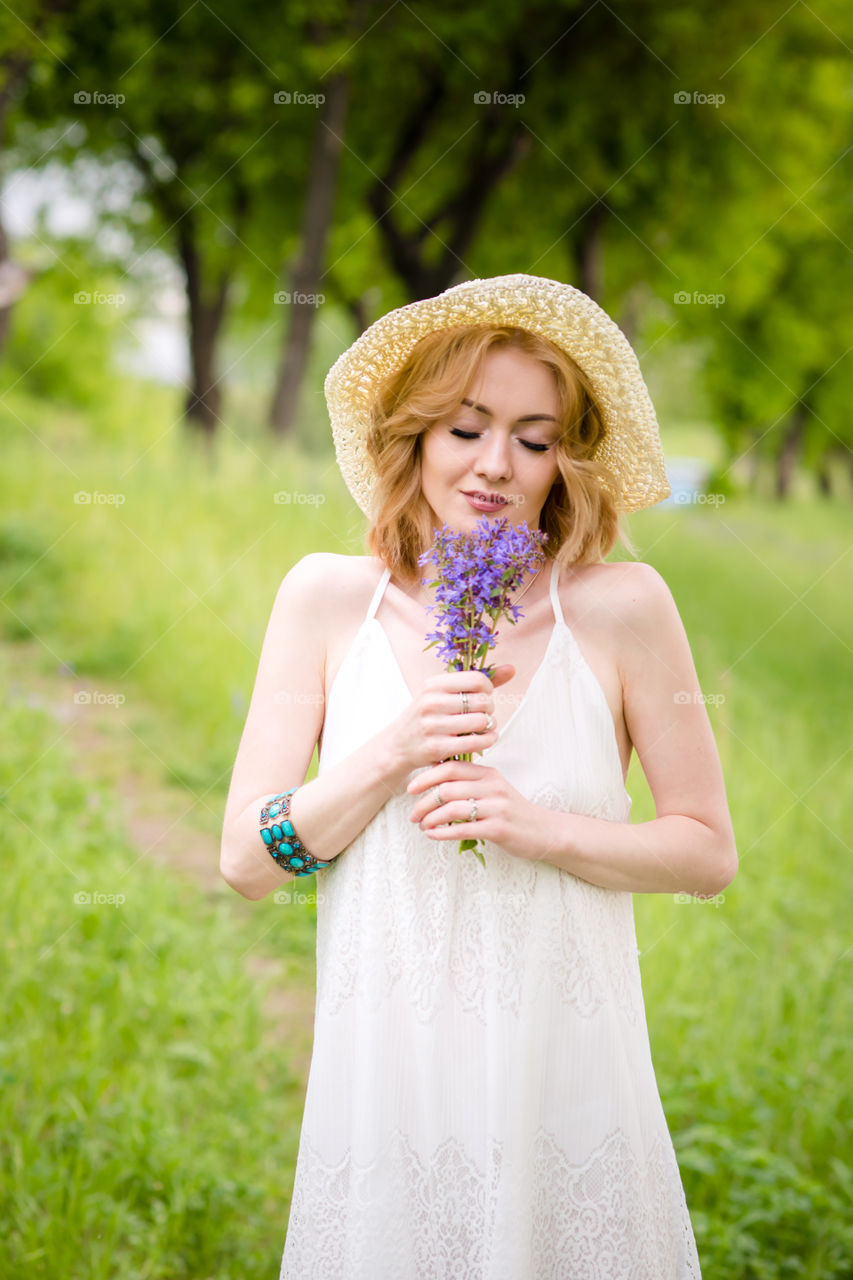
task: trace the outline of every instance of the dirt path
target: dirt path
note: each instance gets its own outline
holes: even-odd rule
[[[13,657],[9,698],[48,712],[64,730],[63,744],[72,751],[74,773],[91,784],[93,804],[102,802],[101,789],[108,788],[118,796],[123,809],[123,826],[142,856],[153,858],[206,894],[234,897],[235,909],[251,912],[255,904],[238,897],[219,873],[219,835],[210,828],[215,819],[210,801],[199,802],[187,789],[163,783],[162,769],[148,754],[122,705],[108,700],[114,693],[102,679],[83,678],[64,668],[44,673],[42,655],[36,643],[7,646]],[[308,982],[298,983],[288,971],[285,963],[268,954],[250,953],[243,959],[253,976],[271,977],[272,984],[263,1004],[267,1022],[266,1034],[274,1043],[287,1043],[289,1067],[305,1086],[310,1061],[314,1010],[314,967]]]

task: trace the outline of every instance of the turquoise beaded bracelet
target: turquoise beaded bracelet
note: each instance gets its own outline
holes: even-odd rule
[[[260,815],[260,835],[270,854],[278,864],[298,875],[311,875],[315,870],[329,867],[332,863],[317,860],[306,849],[296,834],[290,821],[290,797],[298,788],[293,788],[272,798],[263,805]]]

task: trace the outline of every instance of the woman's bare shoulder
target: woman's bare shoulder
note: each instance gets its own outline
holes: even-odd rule
[[[347,555],[329,552],[312,552],[295,562],[282,581],[279,592],[286,595],[291,605],[297,608],[331,613],[339,617],[351,606],[356,609],[375,587],[382,572],[381,562],[376,557]]]
[[[630,626],[640,618],[652,618],[672,601],[672,595],[664,578],[652,565],[639,561],[615,561],[574,567],[569,576],[571,584],[570,591],[578,597],[576,605],[583,614],[593,609],[601,610],[613,619]]]

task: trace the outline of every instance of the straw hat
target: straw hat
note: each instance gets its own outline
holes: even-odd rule
[[[630,512],[657,504],[670,494],[656,415],[634,351],[620,328],[587,294],[567,284],[523,273],[464,282],[432,298],[416,301],[386,314],[369,327],[330,369],[324,385],[339,468],[349,489],[362,511],[370,517],[374,470],[365,446],[374,394],[380,382],[403,366],[418,341],[435,330],[463,325],[487,324],[516,326],[543,336],[568,353],[590,378],[605,430],[592,456],[608,466],[620,482],[621,495],[616,495],[622,510]]]

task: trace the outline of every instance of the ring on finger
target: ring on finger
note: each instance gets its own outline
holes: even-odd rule
[[[468,700],[468,694],[464,691],[460,691],[460,696],[462,700],[462,714],[467,714],[469,709]]]
[[[477,805],[475,799],[472,797],[468,799],[471,806],[471,811],[469,821],[474,822],[478,820],[478,814]]]
[[[438,786],[432,787],[432,792],[436,798],[436,803],[435,807],[440,807],[444,803],[441,798],[440,794],[440,790]]]
[[[487,714],[486,720],[485,731],[488,732],[492,731],[495,727],[496,723],[495,719],[491,715]]]

